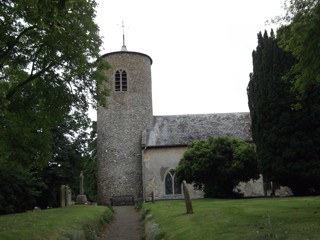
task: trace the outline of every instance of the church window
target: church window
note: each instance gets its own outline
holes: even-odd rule
[[[116,71],[115,76],[115,91],[120,91],[121,87],[121,75],[119,71]]]
[[[123,71],[122,74],[122,91],[127,91],[127,75],[126,71]]]
[[[181,184],[179,183],[178,182],[175,178],[174,170],[171,170],[171,171],[167,173],[165,180],[165,191],[166,195],[181,194],[182,194],[181,188]]]
[[[165,191],[167,195],[173,194],[173,175],[172,177],[171,173],[169,173],[166,175],[165,182]]]
[[[174,178],[174,194],[182,194],[181,185],[177,180],[178,179]]]
[[[121,70],[117,70],[115,74],[115,91],[127,91],[128,87],[127,80],[127,72],[125,70],[119,69]]]

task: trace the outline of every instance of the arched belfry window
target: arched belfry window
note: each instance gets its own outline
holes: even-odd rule
[[[175,178],[174,170],[170,170],[166,175],[165,180],[165,191],[166,195],[181,194],[182,194],[181,188],[181,184],[179,183],[178,182]]]
[[[127,91],[128,87],[127,80],[127,72],[124,70],[120,69],[115,72],[115,91]]]

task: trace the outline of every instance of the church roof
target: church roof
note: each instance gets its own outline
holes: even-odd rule
[[[210,136],[225,136],[236,137],[248,141],[252,141],[250,127],[251,122],[250,115],[247,111],[242,113],[229,113],[207,114],[185,115],[161,116],[154,116],[151,127],[148,132],[145,132],[142,141],[142,145],[146,147],[182,146],[185,146],[194,140],[198,139],[202,140],[206,139]]]

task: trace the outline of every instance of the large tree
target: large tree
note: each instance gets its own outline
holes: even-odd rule
[[[294,63],[294,58],[289,54],[280,49],[274,34],[272,30],[270,37],[265,30],[263,36],[261,32],[258,35],[258,45],[256,49],[252,54],[253,62],[253,73],[250,74],[250,80],[248,86],[248,92],[249,106],[252,122],[251,127],[253,140],[256,145],[257,154],[260,172],[262,173],[265,181],[275,181],[275,170],[281,166],[276,166],[279,161],[283,148],[286,142],[280,139],[280,135],[289,136],[292,131],[291,125],[289,124],[292,120],[294,97],[290,90],[292,86],[290,82],[282,81],[281,78]]]
[[[74,118],[81,123],[86,121],[89,103],[95,104],[97,98],[101,104],[105,103],[103,95],[106,91],[101,87],[97,93],[96,85],[105,80],[102,69],[106,67],[105,62],[99,59],[101,40],[98,34],[98,27],[94,22],[96,4],[94,0],[47,0],[43,1],[31,0],[6,0],[1,2],[0,27],[1,32],[0,45],[0,110],[2,127],[0,134],[7,137],[0,142],[2,156],[29,164],[30,161],[35,162],[34,156],[38,154],[37,161],[44,163],[48,160],[51,141],[50,130],[63,123],[71,112]],[[29,151],[36,148],[33,153]]]
[[[105,79],[100,70],[104,61],[98,61],[101,42],[98,32],[98,27],[94,22],[96,4],[94,0],[45,0],[41,1],[35,0],[5,0],[1,2],[0,15],[0,29],[1,33],[0,44],[0,93],[2,110],[11,101],[13,96],[19,93],[28,85],[41,82],[44,87],[51,87],[66,94],[68,98],[67,107],[71,104],[86,111],[88,104],[97,95],[95,86]]]
[[[258,33],[258,45],[256,49],[253,53],[253,72],[250,76],[250,81],[248,87],[249,108],[252,120],[252,132],[253,140],[256,145],[259,167],[266,181],[274,181],[284,185],[290,186],[295,194],[299,195],[308,193],[309,189],[319,189],[318,178],[320,171],[320,160],[319,156],[320,150],[317,143],[320,139],[320,126],[319,122],[320,114],[320,105],[319,84],[315,85],[307,91],[300,97],[299,108],[297,106],[297,92],[293,81],[294,77],[292,75],[290,80],[288,74],[295,65],[297,60],[289,53],[283,50],[279,46],[279,41],[272,32],[270,37],[265,31],[264,35]],[[287,78],[283,78],[286,74]]]
[[[257,178],[257,163],[254,145],[235,138],[225,137],[211,137],[206,140],[195,140],[189,145],[180,162],[176,170],[176,175],[179,181],[185,180],[189,183],[192,183],[198,189],[203,189],[205,193],[205,197],[231,197],[236,195],[233,190],[242,181],[248,181],[252,178]]]
[[[96,86],[106,79],[102,70],[108,66],[99,57],[101,42],[98,32],[98,27],[94,22],[96,2],[92,0],[5,0],[0,3],[0,98],[0,164],[9,168],[16,165],[21,171],[11,171],[13,177],[19,172],[24,176],[29,175],[38,180],[39,186],[45,184],[50,187],[49,179],[41,178],[42,171],[48,171],[53,176],[59,176],[51,181],[67,183],[68,178],[72,183],[79,174],[85,144],[78,144],[86,139],[85,135],[81,134],[88,126],[88,119],[87,112],[89,104],[96,105],[97,101],[101,104],[105,104],[105,97],[106,89],[101,88],[97,90]],[[28,202],[34,202],[39,192],[32,189],[26,181],[25,196],[33,200]],[[0,173],[8,179],[9,171],[4,174],[6,168],[1,168]],[[3,183],[14,189],[14,180]],[[15,210],[21,211],[20,207]]]

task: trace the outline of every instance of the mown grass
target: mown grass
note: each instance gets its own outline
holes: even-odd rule
[[[113,214],[109,208],[100,206],[78,205],[68,207],[51,209],[46,210],[29,212],[27,213],[13,214],[0,216],[0,239],[10,239],[14,240],[21,239],[26,240],[30,239],[35,240],[39,239],[43,240],[52,239],[96,239],[98,233],[104,226],[108,222],[112,220]]]
[[[189,215],[185,214],[186,210],[184,201],[179,200],[173,201],[160,201],[153,203],[146,203],[143,207],[146,211],[150,211],[153,219],[158,224],[161,231],[159,235],[165,239],[184,240],[198,239],[202,240],[213,239],[287,239],[293,240],[310,239],[320,239],[320,197],[293,197],[291,198],[269,198],[247,199],[228,200],[218,199],[211,199],[193,200],[193,204],[194,214]]]

